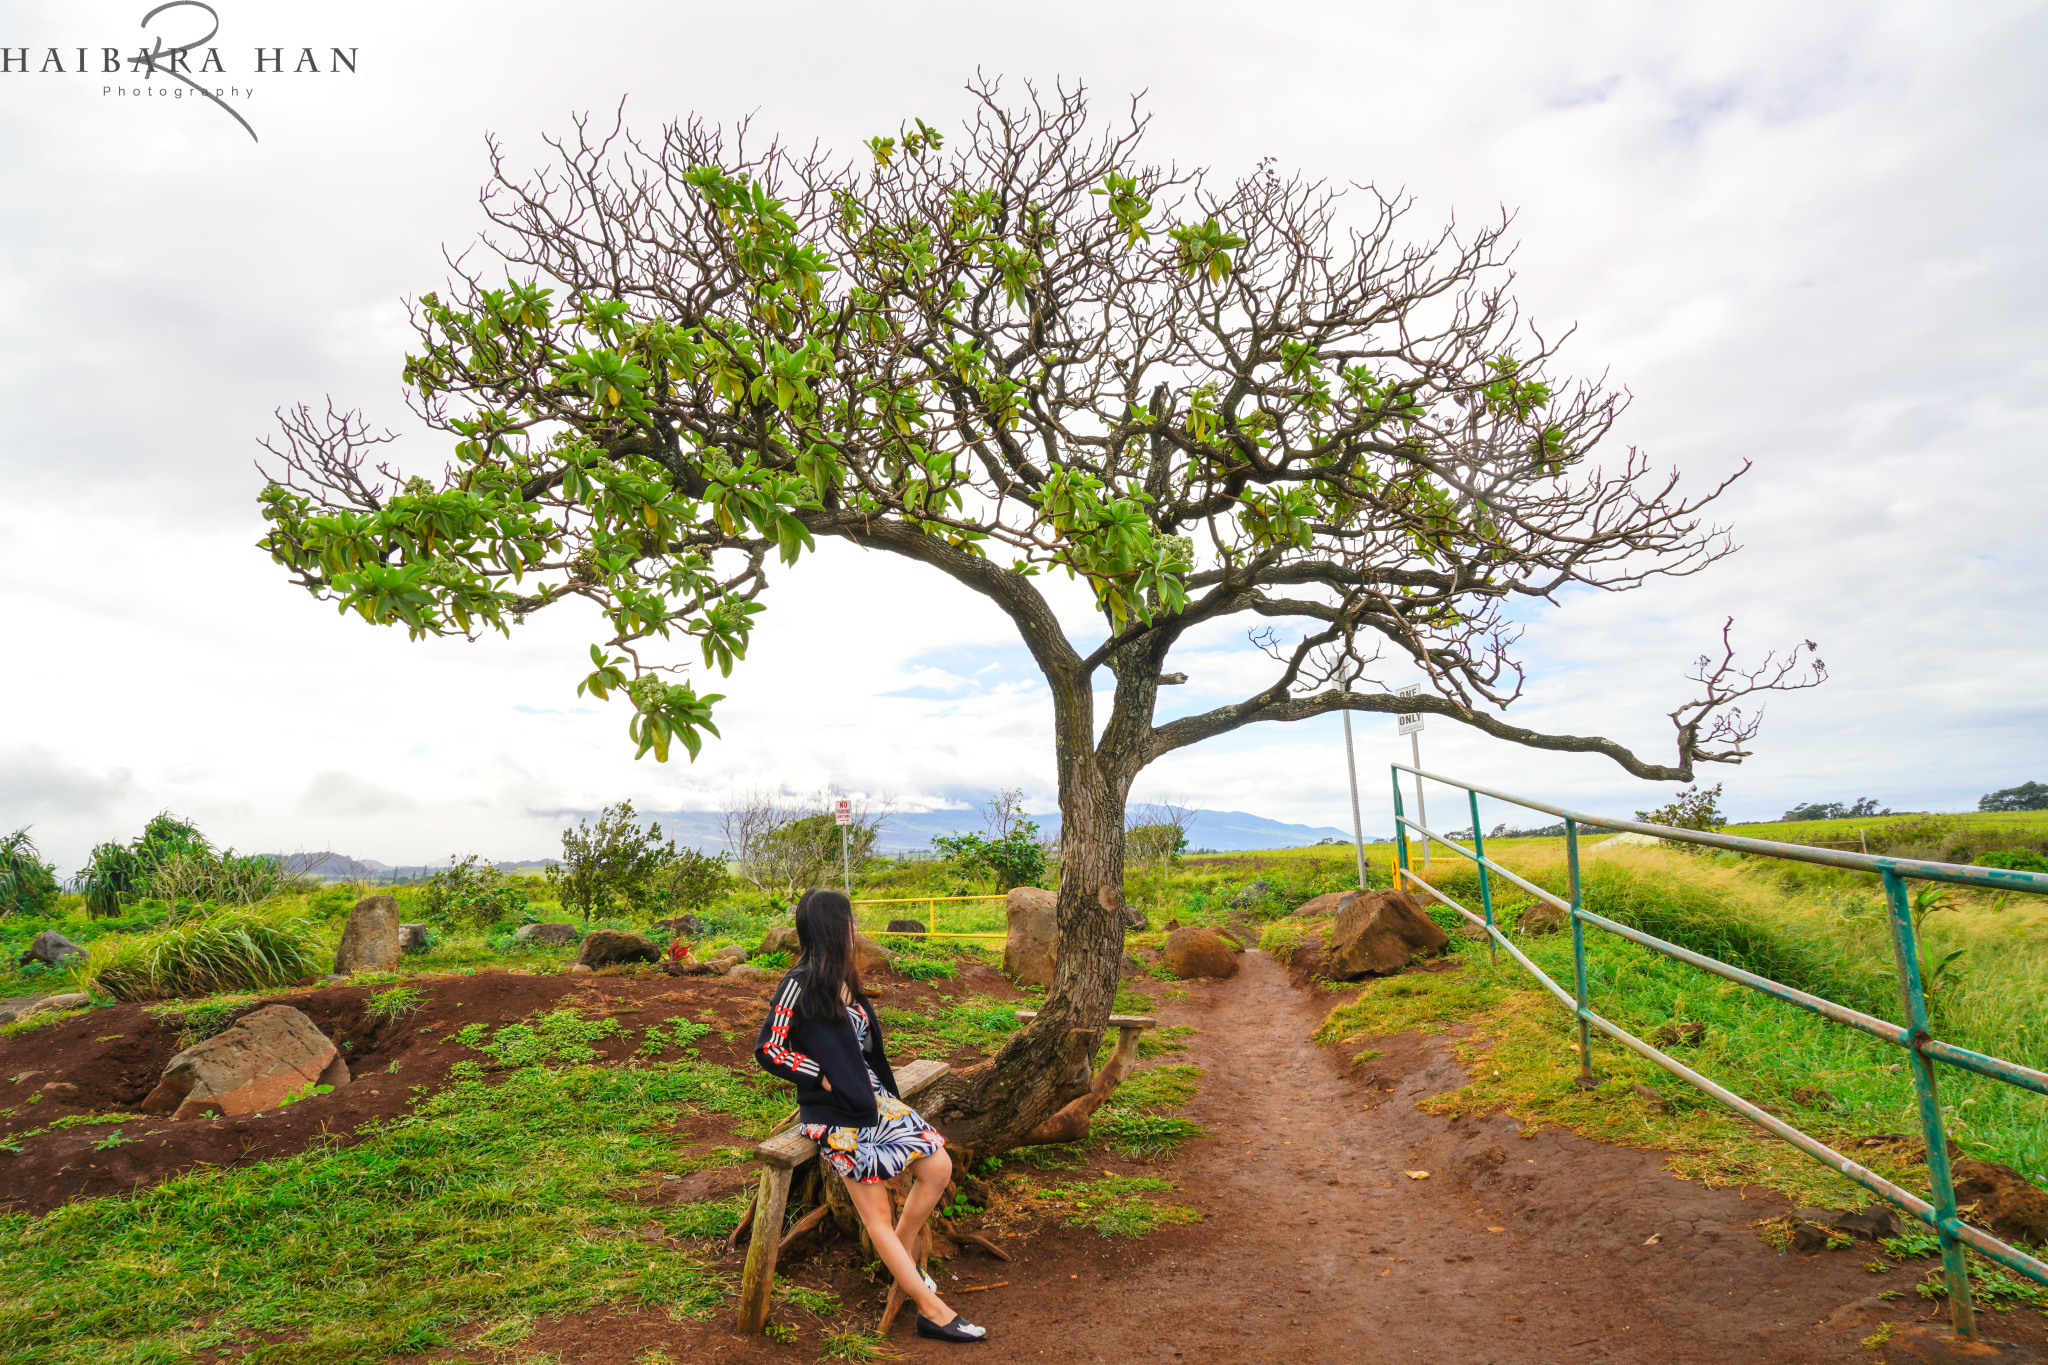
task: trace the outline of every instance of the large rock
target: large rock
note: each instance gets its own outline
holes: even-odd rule
[[[273,1004],[245,1015],[225,1031],[175,1055],[164,1070],[161,1082],[142,1103],[144,1113],[170,1113],[175,1120],[210,1114],[244,1114],[272,1108],[289,1095],[313,1084],[340,1086],[350,1082],[348,1068],[338,1049],[304,1013],[287,1006]]]
[[[648,934],[651,939],[665,943],[671,942],[677,938],[692,939],[702,937],[705,931],[702,922],[694,915],[686,914],[681,916],[659,920],[649,926]]]
[[[759,951],[761,955],[783,952],[789,953],[793,962],[801,953],[798,931],[793,924],[771,926],[765,934]]]
[[[399,935],[401,951],[408,954],[424,953],[429,949],[430,943],[427,924],[400,924]]]
[[[1318,896],[1296,908],[1291,914],[1298,917],[1328,917],[1337,915],[1345,903],[1361,894],[1358,890],[1347,890],[1326,893]]]
[[[50,967],[57,967],[70,957],[86,957],[86,950],[54,930],[46,930],[37,934],[30,946],[18,959],[18,965],[24,966],[37,962]]]
[[[1978,1207],[1972,1221],[1989,1228],[1993,1233],[2009,1243],[2048,1243],[2048,1193],[2007,1165],[1962,1158],[1951,1163],[1957,1204],[1975,1203]]]
[[[584,938],[576,962],[593,970],[607,966],[638,962],[659,962],[662,954],[648,939],[639,934],[619,930],[597,929]]]
[[[1165,966],[1181,979],[1206,978],[1230,978],[1237,974],[1239,966],[1236,946],[1213,929],[1200,926],[1187,926],[1173,931],[1167,938],[1162,952]]]
[[[1126,930],[1149,931],[1150,923],[1148,913],[1134,905],[1126,903],[1121,910]]]
[[[1411,895],[1396,889],[1362,894],[1349,901],[1339,913],[1330,933],[1329,974],[1333,979],[1356,980],[1369,975],[1388,975],[1404,969],[1418,954],[1439,954],[1449,948],[1449,935],[1425,914]]]
[[[895,955],[864,933],[856,931],[854,938],[854,951],[856,970],[864,978],[873,976],[892,966]]]
[[[1006,918],[1006,938],[1004,954],[1004,971],[1020,983],[1050,985],[1056,963],[1058,946],[1057,895],[1053,892],[1033,887],[1017,887],[1008,892],[1005,900]]]
[[[894,919],[889,922],[885,932],[892,934],[906,934],[921,935],[928,932],[928,927],[924,922],[914,919]]]
[[[348,917],[335,955],[334,972],[345,975],[366,971],[390,971],[399,964],[401,953],[397,900],[391,895],[374,895],[359,901]]]
[[[543,946],[566,946],[575,943],[580,936],[580,931],[573,924],[559,923],[536,923],[522,925],[514,931],[514,941]]]
[[[1243,888],[1230,902],[1232,908],[1247,908],[1259,902],[1271,893],[1273,889],[1270,883],[1264,879],[1258,879]]]

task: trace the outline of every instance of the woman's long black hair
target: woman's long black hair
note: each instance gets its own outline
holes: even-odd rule
[[[803,968],[802,992],[798,1013],[817,1020],[837,1017],[848,1002],[865,1002],[868,998],[859,979],[852,944],[854,921],[849,897],[837,890],[814,888],[806,892],[796,908],[795,919],[800,949],[799,966]]]

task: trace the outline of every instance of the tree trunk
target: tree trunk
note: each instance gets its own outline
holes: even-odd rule
[[[1147,644],[1140,657],[1111,659],[1119,680],[1112,717],[1098,748],[1094,734],[1092,689],[1087,674],[1078,668],[1061,677],[1047,671],[1054,692],[1062,822],[1058,903],[1059,949],[1053,979],[1036,1019],[1011,1038],[992,1060],[962,1070],[929,1115],[945,1131],[960,1169],[1019,1144],[1046,1119],[1092,1090],[1094,1058],[1113,1007],[1124,948],[1124,816],[1130,784],[1149,756],[1150,720],[1157,679],[1156,647]]]

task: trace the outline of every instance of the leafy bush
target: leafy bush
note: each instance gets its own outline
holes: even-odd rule
[[[2043,873],[2048,873],[2048,858],[2037,852],[2022,849],[1997,851],[1981,855],[1975,861],[1979,865],[2009,870]]]
[[[1000,838],[990,838],[970,833],[954,836],[935,836],[931,842],[965,872],[993,876],[999,891],[1005,892],[1017,886],[1035,885],[1044,875],[1047,857],[1036,823],[1026,819]]]
[[[1669,804],[1650,811],[1638,811],[1634,814],[1639,821],[1673,828],[1711,832],[1719,830],[1728,823],[1717,806],[1723,785],[1718,783],[1711,788],[1693,786],[1682,789]]]
[[[0,839],[0,915],[41,912],[57,899],[59,889],[52,865],[42,860],[37,846],[24,827]]]
[[[105,993],[120,1001],[202,996],[239,991],[263,990],[296,983],[315,973],[319,955],[311,924],[302,918],[251,906],[220,911],[139,936],[99,940],[84,971]]]
[[[531,900],[524,886],[492,865],[479,867],[476,854],[457,862],[451,855],[450,867],[427,877],[421,898],[422,913],[430,917],[458,924],[481,927],[520,916]]]
[[[245,905],[259,904],[277,892],[283,879],[275,860],[262,855],[236,855],[232,849],[216,851],[194,823],[164,810],[148,822],[140,836],[125,846],[111,841],[96,846],[77,880],[91,917],[116,917],[125,905],[144,896],[159,899],[175,910],[179,904],[212,902]]]

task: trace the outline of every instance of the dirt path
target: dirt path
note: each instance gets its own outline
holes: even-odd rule
[[[1415,1110],[1412,1101],[1462,1083],[1442,1039],[1389,1039],[1386,1058],[1348,1072],[1342,1057],[1306,1042],[1323,1008],[1269,957],[1251,951],[1234,981],[1189,983],[1189,999],[1161,1007],[1162,1021],[1197,1025],[1188,1059],[1207,1071],[1202,1092],[1189,1111],[1209,1132],[1172,1165],[1184,1201],[1206,1212],[1202,1225],[1151,1237],[1112,1273],[1097,1260],[1083,1283],[1033,1255],[1004,1291],[974,1296],[972,1312],[993,1334],[973,1355],[985,1365],[1008,1361],[1430,1362],[1434,1365],[1487,1365],[1534,1360],[1658,1362],[1816,1362],[1933,1359],[1907,1337],[1876,1354],[1857,1345],[1882,1318],[1906,1328],[1931,1312],[1902,1273],[1877,1283],[1855,1251],[1802,1259],[1771,1252],[1748,1224],[1785,1210],[1784,1200],[1761,1192],[1705,1189],[1661,1171],[1659,1154],[1601,1145],[1552,1129],[1525,1139],[1506,1117],[1453,1124]],[[895,1343],[917,1359],[954,1349],[904,1334]],[[2015,1360],[2041,1357],[1996,1351],[1957,1358]],[[1869,1297],[1887,1286],[1907,1291],[1897,1303]]]

